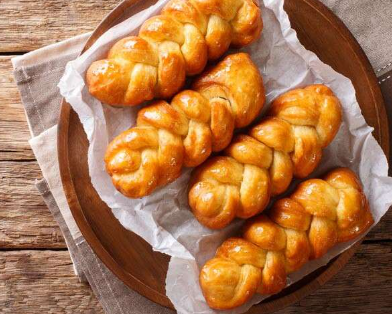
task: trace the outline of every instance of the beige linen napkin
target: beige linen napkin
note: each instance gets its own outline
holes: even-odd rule
[[[29,142],[40,166],[44,178],[36,183],[37,187],[54,217],[59,225],[67,244],[74,266],[75,272],[82,281],[88,281],[106,313],[116,314],[135,313],[170,313],[174,312],[152,302],[125,286],[116,276],[111,273],[95,255],[81,234],[71,213],[65,196],[60,178],[57,154],[57,122],[60,109],[61,97],[58,91],[57,84],[61,77],[67,62],[76,58],[90,34],[86,34],[12,59],[14,74],[25,110],[32,138]]]
[[[114,314],[121,313],[172,313],[172,311],[155,304],[128,288],[107,269],[95,255],[81,234],[72,216],[65,197],[60,179],[57,155],[57,123],[60,107],[61,98],[58,91],[57,84],[62,75],[67,62],[77,57],[89,35],[85,34],[71,39],[12,59],[15,79],[19,89],[26,114],[32,138],[30,143],[42,171],[44,178],[36,183],[37,187],[57,222],[65,238],[74,265],[75,273],[84,281],[88,281],[103,307],[106,313]],[[359,1],[341,0],[321,0],[327,5],[344,21],[367,53],[377,75],[386,101],[389,121],[392,121],[392,1],[380,0],[376,1],[368,0]]]
[[[357,1],[349,0],[319,0],[331,9],[345,24],[356,38],[367,55],[375,71],[377,76],[381,76],[392,69],[392,0],[361,0]]]

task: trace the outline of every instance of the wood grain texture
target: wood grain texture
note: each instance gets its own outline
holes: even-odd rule
[[[0,0],[0,7],[1,16],[0,21],[0,52],[13,52],[34,50],[49,44],[55,43],[71,37],[80,34],[93,30],[106,14],[120,1],[116,0],[105,0],[107,1],[93,0],[86,1],[80,0]]]
[[[35,161],[26,162],[2,161],[0,167],[0,248],[66,248],[65,243],[60,230],[45,204],[34,184],[36,179],[41,177],[39,166]]]
[[[42,177],[39,167],[35,160],[34,155],[28,143],[30,136],[24,112],[12,74],[11,56],[0,56],[0,165],[0,248],[66,248],[65,243],[60,231],[34,184],[35,180]]]
[[[6,251],[0,252],[0,313],[7,313],[103,313],[103,311],[88,285],[82,284],[74,274],[71,260],[67,251],[48,251]]]
[[[18,90],[13,78],[13,68],[10,60],[14,56],[0,56],[0,139],[0,161],[9,160],[33,160],[35,159],[32,151],[28,143],[30,135],[24,112],[23,106],[22,106]],[[0,23],[4,19],[0,18]],[[0,6],[2,5],[2,0]]]
[[[102,309],[90,290],[86,285],[79,283],[73,272],[71,262],[67,251],[6,251],[0,252],[0,302],[3,306],[0,313],[103,313]],[[340,273],[313,294],[295,304],[275,313],[282,314],[295,314],[299,313],[316,314],[340,313],[345,314],[380,314],[389,313],[392,306],[392,299],[389,294],[392,289],[392,282],[389,277],[392,272],[392,247],[391,242],[363,244],[352,259]]]

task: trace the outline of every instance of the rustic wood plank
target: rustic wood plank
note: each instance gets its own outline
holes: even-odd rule
[[[67,1],[59,0],[0,0],[0,7],[1,16],[0,23],[0,52],[6,52],[29,51],[93,30],[107,13],[108,13],[118,4],[119,0],[108,0],[104,1],[96,0],[85,1],[81,0],[71,0]]]
[[[5,304],[2,310],[6,313],[26,313],[26,309],[31,313],[71,313],[80,312],[101,313],[102,311],[97,301],[88,287],[79,283],[77,278],[73,275],[72,265],[67,251],[36,251],[6,251],[0,252],[0,291],[6,291],[0,294],[0,304]],[[312,314],[327,313],[357,314],[362,313],[382,314],[388,313],[392,306],[392,300],[390,296],[392,285],[390,278],[392,271],[392,247],[390,242],[380,243],[363,244],[359,250],[342,271],[336,275],[333,279],[315,293],[296,304],[278,312],[279,314],[304,313]]]
[[[0,248],[66,248],[65,243],[60,230],[45,204],[34,184],[36,178],[41,178],[41,173],[38,165],[35,161],[29,162],[6,162],[2,161],[0,167]]]
[[[24,112],[12,74],[11,56],[2,56],[0,61],[0,176],[0,248],[66,248],[65,243],[60,230],[34,185],[35,180],[42,177],[38,164],[34,160],[34,155],[28,143],[30,136]]]
[[[74,274],[71,260],[67,251],[4,251],[0,253],[0,295],[1,313],[103,313],[102,309],[89,286],[85,284],[80,283],[78,279]]]
[[[28,143],[30,136],[25,116],[23,107],[21,103],[19,93],[13,78],[12,65],[10,59],[14,56],[0,56],[0,113],[0,161],[7,160],[34,160],[34,155]],[[0,23],[4,19],[0,19]]]

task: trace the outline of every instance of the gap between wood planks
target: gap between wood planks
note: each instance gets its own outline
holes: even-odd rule
[[[0,57],[3,56],[11,56],[22,55],[27,53],[30,51],[23,51],[7,52],[3,52],[5,51],[1,52],[0,50]]]
[[[65,247],[61,248],[46,248],[32,247],[14,248],[8,248],[0,247],[0,252],[4,252],[19,251],[57,251],[68,251],[68,248]]]
[[[18,248],[14,248],[0,247],[0,252],[21,251],[67,251],[69,250],[65,247],[58,248],[54,247],[50,248],[28,247]],[[381,244],[379,245],[385,244],[392,243],[392,239],[364,239],[361,245],[370,245]]]

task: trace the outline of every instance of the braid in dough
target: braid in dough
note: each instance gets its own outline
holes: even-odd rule
[[[303,182],[289,198],[285,198],[276,202],[268,214],[262,214],[248,221],[245,226],[242,238],[229,238],[218,249],[214,258],[208,261],[203,267],[200,274],[200,282],[203,293],[210,307],[216,309],[230,309],[241,305],[250,299],[256,292],[265,295],[275,294],[281,291],[286,285],[286,275],[302,267],[309,260],[322,257],[326,252],[338,243],[349,241],[364,233],[374,223],[367,201],[357,177],[352,171],[346,168],[338,168],[329,173],[324,179],[311,179]]]
[[[240,135],[236,137],[225,151],[225,156],[219,156],[211,159],[195,170],[190,182],[189,201],[190,206],[199,222],[212,229],[219,229],[225,227],[236,217],[245,219],[260,213],[267,205],[271,196],[283,193],[289,185],[293,177],[303,178],[309,175],[318,165],[322,155],[322,150],[332,141],[340,127],[341,119],[341,109],[339,101],[328,87],[321,85],[312,85],[302,89],[296,89],[288,92],[275,99],[267,115],[261,122],[251,129],[248,135]]]
[[[169,98],[179,91],[185,81],[185,76],[197,74],[203,70],[208,60],[217,59],[227,50],[230,44],[239,47],[249,44],[258,38],[263,26],[260,11],[257,4],[251,0],[170,0],[159,15],[144,21],[138,36],[132,36],[121,39],[110,49],[107,59],[97,61],[91,64],[86,75],[86,79],[90,94],[103,102],[112,105],[138,105],[144,101],[156,98]]]
[[[130,198],[138,198],[149,194],[158,187],[168,184],[179,177],[183,166],[193,167],[202,163],[211,153],[224,149],[231,141],[234,129],[246,126],[253,121],[259,113],[265,102],[265,96],[262,78],[257,68],[250,59],[248,54],[240,53],[228,56],[216,66],[209,71],[204,73],[193,85],[193,90],[182,91],[173,98],[170,104],[164,101],[157,101],[151,105],[139,111],[136,126],[120,134],[108,146],[105,157],[106,167],[107,172],[112,176],[112,182],[119,191]]]

